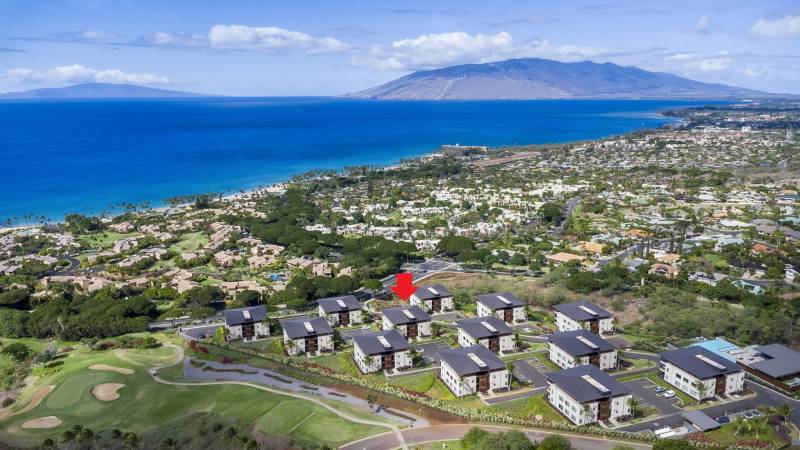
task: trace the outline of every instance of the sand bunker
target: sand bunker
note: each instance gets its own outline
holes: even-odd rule
[[[95,398],[101,401],[108,402],[116,400],[120,397],[117,391],[125,386],[124,384],[116,383],[106,383],[94,386],[91,391]]]
[[[38,406],[41,402],[55,387],[54,385],[45,385],[37,389],[32,396],[30,401],[24,407],[17,411],[12,413],[12,412],[8,410],[0,412],[0,420],[13,416],[23,414],[28,412]]]
[[[55,416],[48,416],[31,420],[30,420],[22,424],[20,428],[27,429],[48,429],[58,427],[63,422]]]
[[[133,374],[134,370],[126,368],[117,367],[109,365],[103,364],[97,364],[89,367],[90,370],[101,371],[112,371],[117,373],[126,375]]]

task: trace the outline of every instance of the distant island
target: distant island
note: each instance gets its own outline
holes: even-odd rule
[[[11,99],[89,99],[112,98],[174,98],[197,97],[209,97],[210,95],[152,88],[148,87],[128,84],[96,83],[86,83],[57,88],[45,88],[0,94],[0,100]]]
[[[633,66],[624,67],[611,63],[597,63],[589,61],[569,63],[537,58],[524,58],[481,64],[467,64],[426,71],[419,71],[370,89],[346,95],[357,98],[409,100],[480,100],[503,99],[700,99],[733,99],[777,97],[780,95],[726,85],[700,82],[667,73],[647,71]]]

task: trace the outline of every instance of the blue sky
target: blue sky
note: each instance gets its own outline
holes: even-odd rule
[[[0,92],[87,82],[128,82],[172,89],[235,95],[336,95],[370,87],[416,70],[521,57],[541,57],[567,61],[591,60],[637,66],[648,70],[665,71],[700,80],[778,92],[800,93],[800,3],[793,1],[549,1],[504,0],[484,1],[344,1],[282,1],[14,0],[0,0]]]

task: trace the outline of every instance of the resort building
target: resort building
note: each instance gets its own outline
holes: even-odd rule
[[[318,311],[320,316],[325,318],[330,325],[334,327],[339,326],[345,327],[362,324],[361,311],[361,306],[358,300],[352,295],[318,299]]]
[[[432,336],[432,332],[431,317],[423,309],[418,306],[411,306],[409,307],[403,307],[389,308],[382,310],[382,329],[387,330],[395,329],[407,339],[424,339]]]
[[[410,296],[410,304],[419,306],[424,310],[430,313],[435,313],[451,311],[454,309],[454,301],[453,294],[446,288],[440,284],[433,285],[423,285],[419,286],[415,293]]]
[[[614,320],[612,315],[607,311],[591,303],[584,301],[580,301],[574,303],[560,304],[553,307],[556,312],[556,325],[559,331],[571,331],[584,329],[596,334],[610,334],[614,332]]]
[[[700,400],[717,397],[722,397],[739,392],[744,388],[744,381],[745,373],[737,364],[730,360],[699,346],[691,346],[669,351],[661,353],[661,363],[659,368],[663,375],[665,381],[695,399]]]
[[[595,366],[591,365],[586,365],[549,373],[548,376],[548,402],[565,417],[576,425],[585,425],[613,419],[622,420],[632,415],[631,404],[632,395],[624,385]]]
[[[458,342],[461,347],[470,347],[476,345],[481,345],[495,353],[501,353],[512,352],[516,350],[516,344],[512,329],[501,319],[493,316],[481,317],[456,321],[458,328]]]
[[[397,329],[367,333],[354,336],[353,341],[354,345],[353,358],[356,364],[363,373],[369,373],[381,371],[393,371],[412,367],[412,360],[408,342]]]
[[[289,355],[307,354],[309,356],[322,354],[324,352],[332,352],[334,349],[333,330],[329,323],[322,317],[312,318],[302,317],[300,318],[286,319],[281,321],[283,332],[283,338],[286,350]]]
[[[743,368],[748,373],[788,393],[794,393],[800,391],[800,353],[790,348],[780,344],[771,344],[760,346],[754,346],[728,351]]]
[[[259,306],[227,310],[223,312],[225,322],[226,336],[226,340],[242,340],[247,342],[266,339],[270,334],[266,308],[263,306]]]
[[[495,293],[480,295],[477,296],[477,313],[478,317],[494,316],[499,318],[508,323],[521,322],[526,320],[525,304],[522,301],[509,292],[503,293]]]
[[[590,364],[605,371],[614,370],[618,367],[617,352],[613,345],[596,334],[583,330],[570,331],[554,333],[548,336],[549,350],[549,359],[563,369],[567,369],[582,365]]]
[[[479,393],[486,394],[508,389],[510,385],[510,375],[504,362],[484,346],[478,345],[471,347],[441,350],[439,354],[441,358],[439,377],[455,396],[460,397]]]

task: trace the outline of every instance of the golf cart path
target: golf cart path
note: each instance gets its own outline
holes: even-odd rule
[[[390,429],[396,440],[391,448],[401,448],[404,450],[408,450],[405,440],[400,430],[397,426],[383,422],[370,421],[351,416],[339,410],[320,400],[296,393],[272,388],[250,382],[238,381],[219,381],[197,382],[175,382],[162,379],[157,374],[158,370],[184,362],[185,356],[183,348],[174,344],[164,344],[177,349],[177,362],[159,366],[152,367],[149,372],[154,380],[162,384],[177,386],[199,386],[222,385],[237,385],[249,387],[268,392],[287,396],[309,401],[327,410],[340,417],[350,421],[364,425],[376,426]]]

